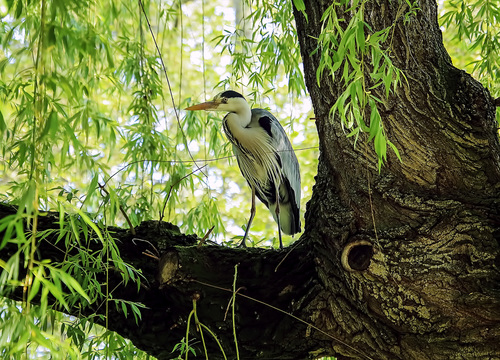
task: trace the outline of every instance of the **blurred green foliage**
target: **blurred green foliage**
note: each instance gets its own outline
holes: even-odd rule
[[[125,221],[117,206],[121,206],[134,225],[165,213],[164,220],[178,224],[184,232],[194,232],[202,236],[214,225],[212,239],[229,242],[232,236],[244,234],[242,228],[249,214],[250,192],[238,169],[221,128],[220,114],[189,114],[181,110],[191,102],[210,98],[226,87],[242,91],[254,106],[269,108],[281,121],[293,142],[301,163],[304,185],[302,211],[311,192],[317,157],[317,140],[309,102],[306,96],[299,51],[295,38],[291,4],[285,1],[244,6],[245,18],[237,21],[227,10],[232,3],[210,3],[149,1],[143,2],[147,20],[138,2],[46,0],[42,2],[7,1],[3,2],[2,49],[4,59],[0,61],[1,137],[0,200],[16,204],[25,190],[23,184],[35,174],[41,209],[55,209],[60,202],[70,202],[85,212],[98,214],[111,196],[116,203],[110,203],[107,224],[125,225]],[[252,233],[253,240],[267,244],[276,234],[276,227],[267,209],[260,205]],[[160,49],[169,79],[167,84],[156,46]],[[105,185],[109,197],[97,190],[98,184]],[[147,21],[151,24],[155,39],[150,34]]]

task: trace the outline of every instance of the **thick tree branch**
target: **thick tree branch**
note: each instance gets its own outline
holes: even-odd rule
[[[295,314],[305,320],[304,310],[320,290],[314,275],[314,267],[308,250],[302,246],[290,251],[255,249],[236,249],[218,246],[196,246],[196,237],[183,235],[171,224],[151,221],[140,225],[133,236],[129,231],[116,228],[109,229],[119,246],[123,260],[142,272],[143,279],[139,292],[135,283],[123,284],[121,273],[110,271],[109,284],[113,298],[137,302],[147,306],[142,311],[141,321],[137,324],[131,314],[127,319],[120,310],[110,305],[108,314],[104,313],[103,299],[82,308],[80,303],[68,313],[77,316],[88,316],[96,313],[108,316],[109,328],[132,340],[136,346],[161,359],[170,359],[173,347],[186,335],[187,319],[193,307],[193,299],[197,301],[197,317],[216,334],[223,345],[227,356],[231,358],[235,356],[232,319],[227,310],[232,298],[232,288],[236,265],[238,273],[236,280],[238,291],[246,297],[237,296],[235,301],[237,318],[235,330],[242,359],[254,359],[257,353],[265,353],[267,357],[278,359],[304,358],[324,340],[325,336],[285,313]],[[61,243],[54,247],[53,239],[48,238],[38,242],[37,253],[40,259],[50,259],[54,264],[63,262],[67,252]],[[59,229],[58,213],[50,213],[39,218],[39,230]],[[199,334],[193,322],[190,336],[197,354],[204,354]],[[206,334],[207,346],[212,359],[221,358],[221,353],[215,341]],[[8,258],[18,247],[12,242],[0,251],[1,258]],[[17,209],[10,206],[0,205],[0,218],[15,214]],[[97,251],[101,246],[99,242],[90,240],[87,244],[89,251]],[[146,254],[157,250],[162,254],[160,259],[156,260]],[[12,294],[14,299],[21,300],[21,288]],[[308,334],[308,340],[290,344],[290,339],[302,339]],[[101,270],[101,280],[105,281],[105,268]]]

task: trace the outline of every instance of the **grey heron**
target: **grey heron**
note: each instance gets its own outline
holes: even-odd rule
[[[251,109],[244,97],[238,92],[231,90],[220,92],[213,100],[185,108],[188,110],[211,110],[228,112],[223,119],[223,127],[227,137],[231,143],[241,172],[251,189],[252,193],[252,204],[250,217],[240,246],[246,247],[245,241],[255,214],[255,195],[269,209],[274,219],[278,223],[280,248],[283,248],[281,232],[291,235],[301,232],[300,209],[301,181],[298,161],[288,138],[283,128],[277,119],[268,111],[261,109]]]

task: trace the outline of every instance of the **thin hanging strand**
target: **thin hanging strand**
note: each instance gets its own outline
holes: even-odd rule
[[[202,66],[203,82],[204,100],[207,101],[206,82],[206,78],[205,55],[205,0],[202,0]],[[205,140],[207,139],[208,114],[204,114],[206,119],[204,126],[204,136]],[[206,185],[208,190],[205,195],[211,194],[211,190],[209,182],[207,180]],[[205,141],[204,151],[205,155],[206,159],[208,156],[207,150],[206,141]]]
[[[179,10],[179,14],[180,36],[180,62],[179,83],[179,97],[178,101],[179,105],[181,103],[182,95],[182,84],[183,62],[183,38],[184,34],[183,21],[182,0],[178,1]]]
[[[206,178],[207,176],[201,169],[198,165],[196,161],[190,151],[188,145],[187,138],[181,125],[180,120],[179,114],[176,107],[174,98],[166,68],[163,59],[161,52],[158,45],[148,17],[147,16],[142,0],[138,0],[147,23],[149,31],[151,35],[161,62],[163,70],[167,83],[171,100],[175,115],[178,125],[180,131],[186,144],[186,148],[191,159],[197,168],[197,170],[201,172]]]

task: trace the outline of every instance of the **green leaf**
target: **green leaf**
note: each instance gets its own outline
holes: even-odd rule
[[[65,272],[57,269],[58,275],[64,283],[70,290],[70,291],[78,293],[85,300],[90,303],[91,300],[87,294],[81,286],[72,276]],[[56,269],[52,268],[51,272],[55,270]]]
[[[83,220],[85,224],[89,225],[101,241],[104,242],[104,240],[103,236],[101,232],[94,222],[83,212],[81,210],[77,210],[77,211],[79,215]]]
[[[402,162],[402,160],[399,152],[397,148],[391,141],[387,140],[387,143],[391,148],[396,155],[400,162]]]
[[[4,132],[7,128],[7,126],[2,113],[0,110],[0,132]]]
[[[307,22],[308,20],[307,15],[305,11],[305,5],[303,0],[293,0],[294,5],[297,10],[301,12],[305,16],[306,20]]]
[[[378,156],[379,160],[379,161],[384,160],[386,159],[387,143],[386,138],[382,131],[378,131],[375,136],[374,142],[375,148],[375,150]]]
[[[28,301],[30,301],[31,302],[38,293],[40,289],[40,285],[41,283],[38,277],[36,275],[35,277],[32,284],[28,294]],[[35,269],[34,270],[38,272],[42,271],[42,269],[43,268],[39,267]]]
[[[124,301],[119,302],[121,303],[121,308],[123,312],[125,317],[127,317],[128,312],[127,311],[127,307]]]
[[[365,52],[365,41],[366,43],[365,34],[365,25],[363,21],[359,21],[357,24],[356,29],[356,43],[359,50],[363,53]]]

